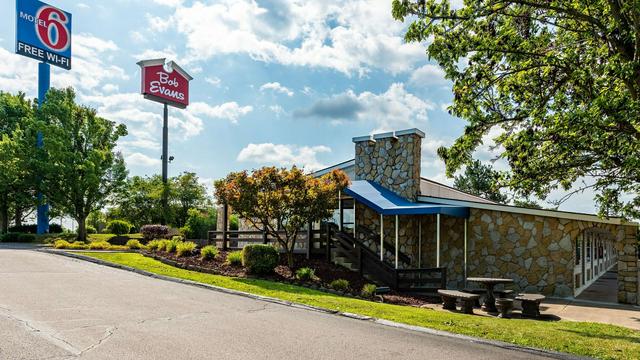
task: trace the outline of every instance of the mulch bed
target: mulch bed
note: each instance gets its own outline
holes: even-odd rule
[[[357,296],[364,285],[370,282],[358,273],[325,261],[321,259],[308,259],[304,256],[296,254],[294,258],[294,266],[293,270],[288,266],[286,256],[281,256],[280,263],[275,269],[273,274],[261,276],[263,279],[287,283],[295,283],[299,285],[321,289],[329,289],[332,281],[342,279],[349,281],[350,286],[346,295]],[[218,256],[213,260],[201,260],[199,255],[195,255],[179,257],[174,253],[160,252],[140,251],[142,255],[168,260],[193,270],[232,277],[254,277],[241,266],[232,266],[224,263],[228,252],[220,250]],[[426,304],[434,302],[434,298],[390,292],[382,296],[384,303],[421,307]],[[295,270],[303,267],[308,267],[314,270],[317,280],[312,282],[302,283],[295,278]]]

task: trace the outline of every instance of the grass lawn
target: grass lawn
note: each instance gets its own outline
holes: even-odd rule
[[[114,234],[88,234],[87,239],[92,242],[95,241],[107,241],[113,237],[118,236]],[[129,234],[123,235],[121,236],[127,237],[130,239],[141,239],[143,238],[142,234],[136,233],[138,234]]]
[[[297,286],[263,280],[236,278],[207,274],[175,268],[135,253],[105,253],[83,252],[84,255],[162,275],[199,282],[299,303],[352,313],[461,334],[507,342],[526,346],[606,359],[640,359],[640,332],[621,327],[603,324],[565,321],[544,321],[491,318],[403,306],[384,304],[344,297]]]

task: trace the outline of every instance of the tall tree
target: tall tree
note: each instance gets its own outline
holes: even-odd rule
[[[464,174],[456,176],[454,182],[454,187],[458,189],[477,196],[500,203],[506,202],[507,196],[499,191],[501,190],[496,187],[496,182],[499,177],[499,173],[493,169],[490,165],[486,165],[477,160],[475,160],[466,167]]]
[[[331,217],[338,192],[348,185],[348,177],[340,170],[334,171],[320,178],[314,178],[305,174],[299,169],[295,167],[291,169],[280,169],[273,167],[265,167],[254,171],[250,175],[247,171],[231,173],[224,179],[215,182],[215,191],[217,200],[230,206],[241,217],[251,223],[254,227],[263,229],[271,236],[276,239],[278,244],[287,254],[289,267],[293,267],[293,252],[296,238],[300,230],[306,227],[308,223],[322,220]]]
[[[171,203],[175,210],[174,225],[178,227],[184,226],[188,217],[188,211],[191,209],[197,209],[202,210],[206,207],[211,205],[206,193],[206,189],[204,185],[200,184],[199,179],[195,173],[189,172],[185,172],[179,176],[171,179],[171,186],[170,190],[171,198]]]
[[[32,102],[26,99],[24,94],[13,95],[8,93],[0,92],[0,220],[0,232],[7,232],[11,216],[35,205],[33,195],[33,172],[29,163],[33,156],[33,149],[35,145],[35,137],[32,127],[34,120],[34,106]],[[21,217],[15,218],[19,225]]]
[[[163,185],[161,177],[158,174],[151,177],[145,177],[135,176],[127,179],[126,184],[118,193],[114,198],[114,202],[115,208],[112,212],[112,217],[119,219],[126,220],[138,228],[147,224],[158,224],[163,220],[162,197]]]
[[[491,129],[498,127],[503,132],[494,140],[505,148],[502,155],[508,162],[512,170],[504,176],[500,182],[525,197],[532,194],[544,199],[553,189],[580,190],[589,187],[595,190],[601,216],[620,214],[638,217],[640,201],[640,3],[636,1],[591,0],[583,1],[554,0],[544,1],[516,0],[491,0],[465,1],[461,8],[452,9],[449,1],[427,0],[393,0],[393,16],[401,21],[409,17],[413,20],[405,35],[406,41],[429,42],[427,53],[444,69],[447,78],[453,81],[454,102],[450,109],[452,114],[468,120],[464,134],[449,148],[439,150],[450,176],[464,164],[470,162],[474,151]],[[585,185],[581,185],[581,179],[589,179]]]
[[[97,116],[94,109],[76,104],[74,91],[70,88],[63,90],[52,89],[48,92],[46,101],[38,113],[45,137],[44,146],[39,163],[40,172],[44,175],[40,189],[51,205],[60,209],[74,218],[78,224],[77,236],[79,240],[86,241],[86,218],[94,210],[105,206],[109,197],[122,187],[127,175],[124,161],[120,153],[115,151],[117,139],[127,134],[126,127]]]

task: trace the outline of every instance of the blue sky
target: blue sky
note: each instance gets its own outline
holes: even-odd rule
[[[145,100],[139,95],[140,73],[136,62],[143,59],[165,57],[178,63],[194,77],[190,91],[191,106],[186,110],[170,109],[170,154],[176,159],[169,167],[171,176],[187,170],[195,172],[208,184],[231,171],[269,165],[290,166],[294,164],[312,170],[353,158],[352,137],[385,130],[397,130],[416,127],[424,131],[422,175],[450,184],[443,173],[444,166],[434,152],[440,146],[450,144],[463,131],[464,121],[447,115],[446,108],[452,99],[451,86],[438,67],[426,58],[426,44],[405,44],[401,38],[406,25],[392,20],[390,0],[165,0],[53,1],[48,2],[73,14],[72,71],[52,67],[52,86],[75,86],[81,103],[95,107],[103,117],[128,125],[129,135],[118,144],[133,175],[150,175],[160,172],[162,105]],[[0,11],[8,20],[0,23],[0,90],[23,91],[32,96],[36,94],[37,62],[15,54],[15,1],[5,0],[0,3]],[[570,200],[561,209],[592,212],[593,207],[590,194]],[[489,140],[475,155],[486,161],[495,156]]]

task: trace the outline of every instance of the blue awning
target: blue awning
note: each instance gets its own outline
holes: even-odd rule
[[[382,215],[410,215],[433,214],[442,214],[456,217],[469,218],[469,207],[437,204],[432,203],[412,202],[405,199],[399,196],[395,193],[374,182],[366,180],[359,180],[352,182],[348,188],[344,190],[344,193],[351,196],[359,202],[364,204]]]

